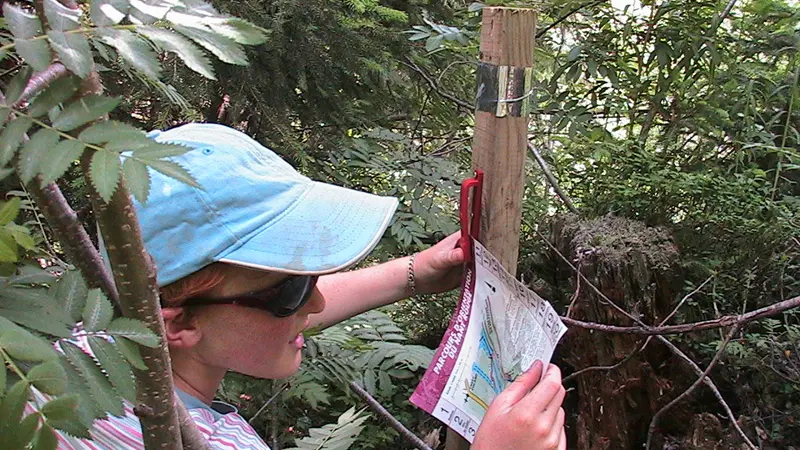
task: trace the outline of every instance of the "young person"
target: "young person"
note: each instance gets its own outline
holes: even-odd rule
[[[328,326],[368,310],[417,294],[444,292],[459,285],[464,252],[457,248],[455,234],[419,254],[359,270],[343,271],[366,257],[386,231],[398,201],[313,181],[297,173],[288,163],[241,132],[220,125],[192,124],[152,134],[155,140],[190,146],[193,150],[171,159],[187,168],[203,187],[199,190],[151,171],[151,193],[146,205],[135,203],[145,244],[156,265],[176,393],[213,448],[268,448],[233,407],[213,400],[225,373],[230,370],[260,378],[276,379],[291,376],[299,369],[303,344],[302,331],[309,327]],[[557,367],[550,365],[543,378],[539,362],[494,400],[475,439],[473,449],[566,449],[561,404],[565,394]],[[94,443],[60,436],[60,448],[142,448],[140,428],[132,411],[128,407],[124,417],[97,421],[92,433]]]

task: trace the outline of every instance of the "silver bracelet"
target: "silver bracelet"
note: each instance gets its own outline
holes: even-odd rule
[[[412,296],[416,296],[416,284],[415,279],[414,264],[417,253],[410,255],[407,273],[407,283]]]

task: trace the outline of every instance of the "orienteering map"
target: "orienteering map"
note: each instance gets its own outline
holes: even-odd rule
[[[537,360],[541,360],[545,365],[550,361],[556,344],[567,330],[550,304],[510,275],[481,244],[473,240],[473,258],[465,269],[461,298],[432,362],[410,400],[455,430],[470,442],[474,440],[475,433],[490,403],[503,389]]]

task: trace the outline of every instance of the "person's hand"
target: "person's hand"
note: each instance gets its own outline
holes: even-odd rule
[[[464,251],[456,246],[460,235],[457,231],[433,246],[419,253],[414,262],[415,285],[417,293],[423,294],[440,293],[455,288],[460,284],[462,275],[462,265],[464,261]]]
[[[565,395],[565,391],[561,383],[561,372],[555,365],[550,365],[544,377],[541,381],[542,365],[538,360],[528,371],[521,375],[499,395],[491,403],[478,430],[472,445],[472,450],[491,450],[495,449],[514,450],[563,450],[567,449],[564,427],[565,414],[561,405]]]

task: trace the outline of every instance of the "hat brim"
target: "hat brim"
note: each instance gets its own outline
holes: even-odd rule
[[[322,275],[339,271],[351,267],[368,255],[377,244],[390,223],[398,204],[397,198],[378,196],[323,183],[313,182],[308,189],[288,211],[245,238],[240,245],[217,256],[216,261],[257,269],[292,274]]]

